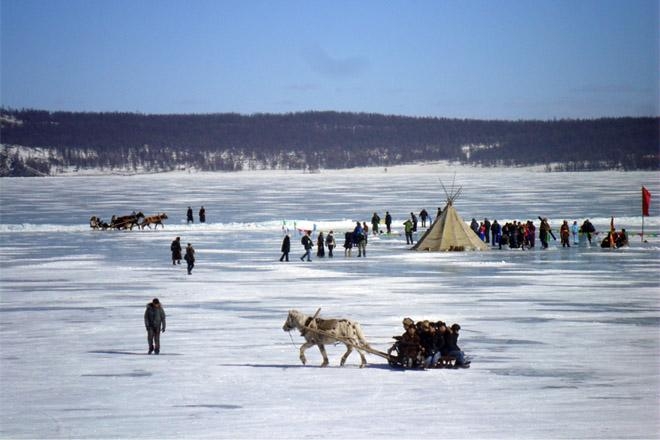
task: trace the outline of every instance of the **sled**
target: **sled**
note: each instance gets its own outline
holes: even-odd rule
[[[363,351],[383,358],[387,360],[389,366],[396,369],[426,369],[423,365],[423,360],[420,356],[416,359],[411,359],[399,353],[398,346],[398,341],[389,349],[387,353],[373,348],[370,346],[364,346],[352,343],[352,342],[317,328],[309,325],[305,327],[305,332],[309,331],[317,334],[329,337],[350,346],[355,349]],[[435,366],[429,367],[429,369],[450,368],[469,368],[469,362],[460,366],[456,365],[456,358],[452,356],[442,356]],[[320,311],[320,307],[314,316],[315,318]],[[315,322],[312,318],[311,322]]]
[[[456,357],[447,355],[441,357],[435,365],[427,367],[424,367],[424,358],[419,354],[413,357],[408,356],[399,351],[399,343],[398,341],[388,350],[387,357],[389,365],[394,368],[401,369],[434,369],[449,368],[453,369],[460,368],[469,368],[470,363],[466,362],[465,364],[459,365],[456,364]]]

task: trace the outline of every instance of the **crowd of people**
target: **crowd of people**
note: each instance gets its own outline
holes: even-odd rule
[[[305,230],[300,241],[304,249],[304,253],[300,257],[300,261],[312,261],[312,250],[316,245],[316,257],[321,258],[325,258],[327,249],[327,255],[330,259],[334,257],[334,249],[338,246],[332,229],[325,236],[322,231],[318,234],[315,245],[311,230]],[[343,245],[345,257],[352,257],[353,248],[356,248],[358,252],[357,257],[366,257],[366,248],[368,240],[369,228],[366,222],[357,222],[352,231],[345,232]],[[291,235],[287,232],[284,237],[281,246],[281,256],[279,261],[289,261],[289,254],[291,251]]]
[[[496,219],[491,222],[486,217],[482,223],[473,218],[470,225],[471,229],[486,243],[490,243],[492,247],[496,246],[500,249],[507,247],[517,249],[531,249],[535,247],[537,227],[531,219],[524,222],[514,220],[500,225]],[[559,239],[562,247],[571,247],[571,244],[576,245],[588,242],[591,246],[593,237],[598,234],[594,226],[587,218],[580,226],[576,220],[571,224],[565,219],[559,227]],[[615,231],[612,218],[611,230],[601,243],[601,247],[611,247],[616,248],[628,245],[628,238],[625,228],[619,232]],[[540,222],[538,228],[538,238],[543,249],[548,248],[550,239],[557,240],[547,218],[538,217]]]
[[[459,324],[455,323],[448,327],[443,321],[432,322],[427,320],[415,322],[407,316],[403,321],[404,334],[393,337],[397,341],[388,351],[387,355],[394,359],[404,368],[437,368],[444,357],[450,357],[454,359],[454,366],[458,368],[466,368],[470,366],[470,361],[458,345],[459,332],[461,328]]]
[[[366,250],[370,235],[392,234],[392,216],[387,210],[384,218],[385,230],[381,229],[381,218],[375,211],[371,217],[371,229],[366,221],[357,221],[353,229],[344,233],[343,249],[345,257],[353,257],[353,248],[357,249],[357,257],[367,258]],[[304,254],[300,257],[301,261],[311,261],[312,250],[315,245],[317,258],[324,258],[326,247],[328,251],[328,257],[333,258],[333,251],[337,245],[334,235],[334,231],[330,230],[326,236],[320,231],[315,244],[311,237],[312,230],[305,230],[301,239],[301,243],[305,250]],[[411,211],[411,219],[404,222],[404,227],[408,244],[413,244],[413,233],[417,231],[418,223],[418,217]],[[289,254],[291,250],[291,235],[287,232],[282,242],[280,261],[289,261]],[[430,226],[430,217],[424,208],[420,213],[422,227],[427,227],[427,221]]]
[[[557,240],[547,218],[538,217],[539,221],[538,228],[531,219],[524,222],[514,220],[500,224],[497,220],[489,221],[487,217],[480,223],[474,217],[469,226],[484,242],[500,249],[508,248],[525,250],[535,248],[538,234],[539,245],[544,249],[549,247],[550,239]],[[352,257],[354,248],[358,250],[357,257],[366,257],[366,247],[370,235],[392,234],[392,215],[387,210],[384,219],[384,228],[381,228],[381,217],[375,211],[371,218],[371,227],[365,222],[357,222],[353,230],[345,232],[343,244],[345,257]],[[580,226],[576,220],[570,226],[568,221],[564,220],[558,231],[562,248],[589,242],[591,246],[593,237],[599,233],[587,218]],[[312,231],[306,230],[300,239],[305,251],[300,260],[312,261],[312,249],[316,246],[316,256],[323,259],[326,255],[326,247],[330,258],[334,257],[333,250],[337,246],[333,230],[324,236],[323,231],[318,234],[315,244],[311,236]],[[417,216],[413,211],[403,222],[406,244],[412,245],[418,228],[427,228],[431,226],[432,218],[424,208]],[[601,242],[602,247],[619,247],[628,245],[628,237],[624,228],[617,233],[613,228]],[[289,261],[288,255],[291,250],[290,236],[287,232],[282,243],[280,261]],[[442,215],[442,209],[438,207],[437,216]]]
[[[500,224],[497,220],[489,221],[487,217],[480,223],[474,217],[469,226],[483,241],[501,249],[505,247],[516,249],[531,249],[535,247],[537,234],[542,248],[548,248],[550,239],[557,240],[547,218],[538,217],[540,222],[538,228],[532,220],[522,222],[514,220]],[[381,228],[381,217],[375,211],[371,218],[371,227],[365,222],[357,221],[353,229],[344,233],[343,247],[345,257],[353,257],[353,249],[357,249],[357,257],[365,258],[369,235],[392,234],[392,215],[386,210],[384,220],[385,229]],[[337,244],[334,231],[330,230],[327,235],[320,231],[315,241],[312,237],[312,230],[305,230],[300,241],[305,251],[300,257],[300,261],[312,261],[312,251],[316,246],[316,258],[326,258],[333,258]],[[576,220],[570,225],[565,219],[559,229],[559,237],[562,247],[569,247],[583,242],[591,244],[594,236],[598,234],[591,222],[587,218],[580,226]],[[431,226],[432,218],[426,209],[422,209],[417,216],[413,211],[403,222],[406,243],[412,246],[418,227],[427,228]],[[602,241],[600,246],[616,248],[628,245],[628,236],[624,228],[619,232],[614,230],[613,219],[610,231]],[[171,243],[172,264],[180,264],[182,257],[182,249],[179,236]],[[291,235],[287,232],[281,244],[281,253],[280,261],[288,261],[291,250]],[[183,259],[187,262],[188,275],[192,273],[195,260],[195,251],[189,242]],[[199,219],[202,224],[206,221],[205,210],[203,206],[199,209]],[[192,208],[188,207],[186,215],[188,224],[194,221]],[[442,209],[438,207],[437,216],[442,215]]]

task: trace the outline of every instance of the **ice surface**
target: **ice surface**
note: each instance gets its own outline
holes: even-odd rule
[[[652,213],[658,213],[659,174],[606,172],[546,174],[527,169],[486,170],[438,165],[335,171],[307,174],[298,172],[182,173],[142,176],[102,176],[0,179],[0,356],[0,438],[568,438],[657,438],[660,431],[660,238],[660,217],[644,218],[647,243],[641,243],[641,184],[653,192]],[[607,230],[613,214],[616,227],[631,231],[631,247],[605,251],[595,244],[561,249],[554,241],[548,250],[429,254],[409,251],[402,236],[371,238],[366,259],[345,258],[341,246],[334,257],[302,263],[297,228],[335,231],[339,245],[355,220],[368,221],[374,211],[393,213],[397,235],[408,213],[426,208],[432,215],[446,200],[438,179],[450,187],[454,176],[464,190],[455,205],[464,219],[533,220],[545,215],[556,230],[562,220],[591,220],[599,231]],[[373,347],[385,351],[400,332],[403,316],[462,323],[461,346],[474,360],[469,370],[391,371],[383,359],[368,354],[369,366],[360,370],[356,353],[339,369],[343,345],[328,347],[331,367],[319,369],[321,358],[316,347],[306,351],[310,364],[302,367],[297,357],[302,337],[281,331],[290,307],[311,314],[322,306],[321,317],[347,317],[360,322]],[[89,216],[125,215],[134,210],[169,213],[163,230],[91,231],[88,224]],[[169,318],[160,356],[148,356],[142,317],[146,303],[157,295]],[[176,235],[196,246],[198,261],[191,277],[182,266],[171,266],[169,245]],[[185,210],[191,205],[196,214],[201,204],[206,208],[208,224],[185,225]],[[279,263],[283,227],[292,233],[291,263]]]

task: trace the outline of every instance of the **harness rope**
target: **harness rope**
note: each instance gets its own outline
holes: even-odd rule
[[[289,334],[291,341],[291,342],[294,347],[294,348],[298,348],[297,347],[291,335],[291,331],[289,330],[287,333]]]

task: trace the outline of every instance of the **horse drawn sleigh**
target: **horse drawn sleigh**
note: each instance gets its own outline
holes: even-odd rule
[[[327,366],[329,362],[325,348],[325,344],[343,343],[346,347],[346,351],[341,359],[340,365],[343,366],[353,350],[357,351],[361,358],[361,368],[366,365],[365,352],[384,358],[390,367],[400,369],[457,368],[469,368],[469,361],[457,362],[457,357],[449,354],[435,356],[432,363],[427,362],[422,350],[413,350],[401,336],[393,337],[396,341],[387,352],[375,349],[369,345],[358,323],[347,319],[326,319],[318,318],[320,307],[312,317],[295,310],[290,310],[282,329],[287,332],[297,329],[305,339],[305,343],[300,347],[299,356],[302,363],[306,365],[305,351],[313,345],[317,345],[323,358],[322,367]]]
[[[150,216],[146,216],[141,212],[134,213],[124,216],[113,216],[110,223],[104,222],[99,216],[92,216],[90,219],[90,228],[97,230],[104,230],[111,229],[124,230],[128,229],[131,230],[136,226],[141,229],[148,227],[151,229],[151,224],[155,225],[156,230],[159,224],[163,229],[164,227],[163,220],[167,219],[168,217],[165,212]]]

